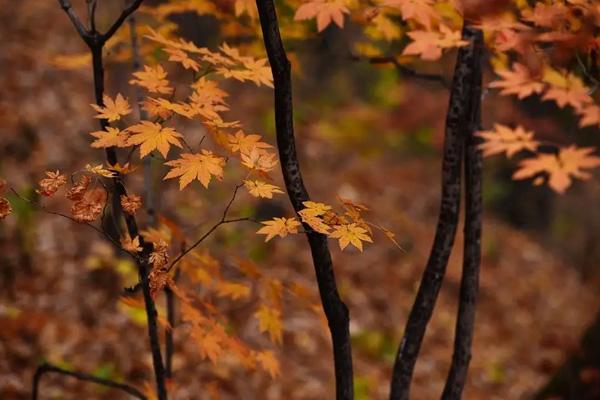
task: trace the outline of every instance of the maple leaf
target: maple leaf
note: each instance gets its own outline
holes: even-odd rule
[[[103,100],[104,106],[102,107],[95,104],[90,104],[99,114],[95,116],[95,118],[108,120],[110,122],[117,121],[123,116],[130,114],[132,110],[127,100],[119,93],[113,101],[109,96],[105,95],[103,96]]]
[[[558,106],[562,108],[569,105],[578,110],[582,108],[593,101],[589,94],[589,89],[583,83],[579,77],[572,73],[560,72],[547,67],[544,73],[544,81],[550,84],[550,86],[543,95],[542,99],[555,101]]]
[[[277,193],[284,193],[277,186],[261,181],[257,180],[251,181],[253,180],[244,180],[244,185],[250,194],[255,197],[267,198],[269,199],[273,198],[273,195]]]
[[[180,159],[167,162],[164,164],[172,168],[163,179],[169,179],[179,177],[180,191],[188,185],[195,179],[199,180],[202,185],[207,188],[213,176],[218,179],[223,178],[223,170],[226,160],[222,157],[216,156],[210,151],[203,149],[201,153],[192,154],[190,153],[181,154]]]
[[[341,0],[325,1],[327,0],[314,0],[301,5],[297,10],[294,17],[294,20],[306,20],[316,18],[317,20],[317,28],[319,32],[323,31],[333,21],[338,27],[343,28],[344,24],[344,13],[349,14],[350,12],[346,6],[345,1]]]
[[[245,284],[230,282],[225,282],[221,281],[217,283],[216,288],[217,292],[220,297],[228,297],[234,300],[243,299],[249,297],[251,292],[249,286]]]
[[[126,214],[134,215],[136,211],[140,208],[142,204],[142,200],[140,196],[135,194],[130,194],[126,195],[120,195],[120,203],[123,210]]]
[[[127,141],[128,136],[126,132],[121,131],[117,128],[107,127],[106,130],[96,131],[89,134],[98,139],[91,143],[92,148],[126,147],[128,146]]]
[[[265,242],[270,240],[276,236],[285,237],[290,234],[298,233],[298,228],[301,224],[296,219],[292,218],[279,218],[277,217],[272,220],[260,222],[265,226],[259,229],[256,233],[266,235]]]
[[[5,218],[12,213],[12,208],[10,203],[6,198],[0,197],[0,219],[4,219]]]
[[[520,126],[514,129],[498,124],[494,124],[494,130],[477,132],[477,136],[481,137],[486,141],[478,146],[483,152],[484,157],[500,153],[506,152],[506,156],[510,158],[516,153],[524,150],[528,150],[534,152],[540,143],[534,140],[534,133],[530,131],[526,131]]]
[[[150,117],[153,117],[165,120],[172,115],[172,111],[164,107],[164,105],[159,102],[158,99],[150,98],[146,98],[142,104],[142,108],[148,113]]]
[[[343,250],[350,244],[351,244],[355,247],[362,252],[363,250],[362,241],[364,241],[372,243],[372,240],[368,234],[367,230],[359,226],[355,223],[349,223],[351,224],[338,225],[333,227],[333,231],[330,235],[330,237],[338,239],[340,248]]]
[[[121,247],[126,251],[133,253],[137,253],[142,251],[143,250],[141,246],[140,245],[140,240],[139,236],[136,236],[132,239],[129,233],[125,232],[124,236],[120,238]]]
[[[282,341],[282,335],[283,329],[281,317],[281,312],[277,309],[272,308],[265,305],[261,305],[259,309],[254,314],[257,319],[259,323],[259,331],[265,333],[263,332],[268,332],[270,337],[272,341],[280,345]]]
[[[96,165],[86,164],[85,169],[87,172],[101,176],[108,178],[113,178],[116,176],[115,171],[110,171],[112,170],[107,169],[101,164]]]
[[[169,86],[169,82],[167,79],[167,74],[160,64],[152,67],[144,65],[144,71],[134,72],[133,76],[137,78],[129,81],[130,84],[138,85],[145,88],[150,92],[164,94],[171,94],[174,90]]]
[[[280,366],[279,362],[272,351],[262,351],[256,353],[255,357],[258,362],[266,372],[268,372],[270,376],[274,379],[279,376],[281,372],[280,370]]]
[[[502,80],[498,80],[490,83],[488,87],[495,88],[501,88],[500,93],[504,95],[517,95],[520,100],[534,94],[538,94],[542,92],[544,88],[544,84],[540,81],[535,80],[532,76],[528,68],[522,64],[518,63],[512,63],[512,69],[495,71],[502,77]]]
[[[432,21],[439,19],[438,15],[433,7],[434,3],[433,0],[387,0],[382,5],[397,8],[400,10],[403,20],[413,20],[421,24],[430,30],[432,25]]]
[[[47,178],[40,180],[39,183],[40,188],[35,191],[44,196],[51,196],[58,191],[60,187],[66,184],[67,180],[66,176],[60,174],[59,169],[54,172],[50,171],[46,171]]]
[[[441,57],[443,49],[466,46],[468,42],[461,39],[461,32],[452,30],[444,25],[440,25],[440,31],[415,30],[406,33],[413,41],[404,48],[402,55],[418,55],[425,60],[436,60]]]
[[[586,105],[581,110],[577,110],[580,116],[579,125],[581,127],[589,126],[594,125],[600,125],[600,107],[596,104]]]
[[[200,355],[204,358],[208,358],[213,364],[217,362],[218,359],[223,352],[223,336],[216,326],[206,329],[192,329],[191,334],[198,346],[200,351]]]
[[[70,200],[74,201],[78,201],[82,199],[90,184],[92,179],[86,175],[82,175],[77,183],[66,193],[66,197]]]
[[[239,151],[241,153],[250,153],[254,148],[262,149],[266,149],[274,147],[266,142],[261,141],[262,137],[257,134],[250,134],[246,135],[242,130],[238,130],[234,135],[229,134],[227,135],[228,141],[231,151],[235,152]]]
[[[572,178],[587,179],[591,176],[589,173],[583,170],[596,167],[600,165],[600,158],[591,154],[595,148],[585,147],[580,149],[573,145],[568,147],[561,149],[557,155],[553,154],[539,154],[535,157],[526,159],[520,162],[519,168],[513,175],[513,179],[519,180],[530,178],[542,173],[548,175],[548,185],[555,191],[563,194],[572,182]]]
[[[129,127],[127,131],[134,133],[127,140],[127,145],[140,145],[140,157],[143,158],[153,150],[157,150],[166,158],[171,144],[176,146],[182,148],[180,140],[183,136],[172,128],[167,127],[163,127],[159,124],[148,121],[141,121],[140,123]]]
[[[245,13],[249,16],[251,20],[256,20],[258,17],[258,15],[255,1],[249,0],[236,0],[234,4],[235,15],[238,17]]]
[[[309,225],[314,231],[324,234],[329,234],[331,228],[328,224],[327,225],[321,217],[325,215],[331,210],[331,206],[321,203],[310,201],[306,201],[302,204],[306,207],[298,212],[303,222]]]
[[[169,61],[180,63],[185,69],[191,69],[194,71],[199,72],[200,66],[197,61],[189,57],[187,53],[182,50],[178,49],[169,48],[165,48],[164,51],[169,54]]]
[[[168,251],[168,245],[164,240],[160,240],[153,243],[153,250],[149,257],[149,260],[152,265],[154,269],[160,269],[168,263],[169,256]]]
[[[272,170],[277,163],[276,155],[265,151],[259,148],[255,147],[249,152],[241,154],[241,160],[243,165],[251,169],[264,172],[268,172]]]
[[[102,212],[106,203],[106,191],[99,188],[95,188],[86,192],[82,199],[75,202],[70,209],[74,220],[81,223],[87,223],[92,222],[98,218]]]

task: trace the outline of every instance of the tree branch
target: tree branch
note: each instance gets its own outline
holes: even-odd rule
[[[475,134],[480,130],[481,116],[481,51],[477,51],[480,60],[473,60],[474,75],[471,95],[471,124],[465,140],[464,168],[465,178],[465,211],[463,269],[461,281],[460,298],[455,334],[454,352],[450,369],[442,396],[442,400],[460,400],[466,380],[468,368],[471,357],[471,349],[474,329],[476,308],[476,299],[479,287],[479,273],[481,253],[482,211],[482,156],[478,146],[481,140]],[[483,44],[483,35],[481,31],[474,30],[474,46],[481,48]]]
[[[139,8],[143,1],[144,0],[134,0],[130,5],[125,7],[125,8],[113,24],[102,36],[101,40],[103,44],[111,38],[130,15],[134,12]]]
[[[116,382],[111,380],[100,378],[90,374],[74,371],[69,371],[48,363],[42,363],[36,370],[33,378],[32,395],[32,400],[37,400],[39,391],[40,382],[43,375],[47,373],[55,373],[73,377],[79,380],[95,383],[104,386],[120,390],[131,395],[141,400],[147,400],[146,396],[134,387],[123,383]]]
[[[84,41],[89,45],[91,38],[90,34],[74,11],[71,4],[69,0],[58,0],[61,7],[68,16],[71,21],[79,34]]]
[[[296,152],[293,125],[293,114],[291,68],[280,35],[275,6],[273,0],[256,0],[264,42],[274,79],[276,132],[279,156],[287,192],[296,213],[304,207],[302,203],[310,199],[303,182]],[[339,296],[326,236],[314,231],[305,225],[306,234],[310,247],[322,304],[328,323],[333,344],[334,361],[336,382],[336,399],[341,400],[353,399],[353,373],[351,347],[349,329],[349,311]]]
[[[395,57],[391,56],[367,57],[362,57],[352,54],[351,55],[352,60],[357,61],[365,60],[374,65],[385,64],[392,64],[400,74],[406,76],[418,79],[441,84],[445,88],[449,89],[450,85],[443,76],[435,74],[423,73],[412,69],[401,64]]]
[[[471,126],[471,106],[472,92],[476,81],[481,48],[473,44],[480,31],[464,26],[462,35],[463,39],[469,41],[469,45],[459,49],[452,85],[449,106],[446,121],[444,151],[442,166],[442,192],[439,217],[432,249],[413,305],[407,321],[403,338],[400,344],[394,365],[390,396],[390,400],[408,400],[413,371],[427,326],[432,314],[443,279],[455,237],[458,221],[461,191],[461,166],[464,139]]]

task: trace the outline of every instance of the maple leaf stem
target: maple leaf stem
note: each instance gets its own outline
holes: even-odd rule
[[[100,385],[120,390],[132,396],[141,400],[147,400],[146,396],[133,386],[111,380],[98,377],[94,375],[82,372],[67,370],[52,364],[44,363],[37,367],[33,378],[32,391],[32,400],[37,400],[39,395],[40,381],[44,374],[53,373],[59,374],[72,377],[81,381],[91,382]]]
[[[473,127],[471,120],[481,96],[482,32],[465,24],[462,34],[463,40],[469,41],[469,45],[459,48],[452,84],[450,99],[446,118],[444,151],[442,165],[442,191],[438,221],[434,240],[427,264],[422,277],[419,288],[409,315],[393,368],[390,396],[390,400],[408,400],[415,365],[427,326],[431,317],[441,286],[450,254],[453,246],[459,218],[461,190],[461,163],[463,156],[463,147],[466,136]],[[463,369],[466,374],[466,365],[455,364],[455,371],[449,380],[452,390],[444,399],[459,399],[464,381],[460,381]],[[455,359],[466,360],[468,365],[469,353],[465,353],[461,336],[455,350]],[[465,315],[463,306],[460,336],[471,329],[470,315]]]
[[[296,213],[304,208],[303,202],[311,200],[304,185],[296,152],[293,122],[293,110],[291,72],[291,66],[286,53],[279,30],[276,9],[273,0],[256,0],[263,38],[273,76],[276,130],[279,157],[287,193]],[[330,252],[328,246],[327,236],[313,231],[305,224],[306,234],[311,251],[318,286],[323,309],[327,319],[333,344],[334,365],[337,400],[351,400],[354,396],[352,355],[349,328],[349,310],[339,296]]]

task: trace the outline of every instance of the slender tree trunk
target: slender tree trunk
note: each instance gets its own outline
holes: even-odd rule
[[[447,264],[454,242],[458,222],[461,192],[461,167],[464,139],[467,135],[471,126],[471,97],[480,69],[477,65],[480,61],[479,46],[475,46],[476,37],[480,34],[478,30],[465,26],[461,36],[470,44],[459,49],[452,85],[445,127],[445,137],[442,166],[442,192],[439,217],[432,249],[413,305],[409,315],[393,368],[390,397],[391,400],[408,400],[414,368],[426,329],[436,302],[446,269]]]
[[[272,0],[256,0],[266,49],[273,74],[275,97],[275,113],[278,151],[284,179],[289,198],[296,212],[304,208],[303,202],[310,200],[304,185],[296,152],[294,135],[291,72],[291,67],[282,42],[279,30],[275,6]],[[349,400],[353,398],[353,377],[352,358],[349,327],[349,312],[338,293],[333,267],[326,236],[313,231],[306,223],[304,226],[310,247],[322,304],[328,323],[333,344],[334,362],[336,382],[336,400]]]
[[[481,31],[473,30],[473,37],[475,49],[475,56],[473,62],[473,86],[470,94],[471,124],[465,140],[464,164],[465,184],[465,210],[463,268],[461,283],[459,307],[455,331],[454,353],[451,366],[442,397],[443,400],[460,400],[465,383],[469,364],[471,357],[471,349],[475,322],[476,300],[479,287],[479,273],[481,253],[482,211],[482,159],[481,152],[478,148],[479,139],[475,134],[480,130],[481,116],[481,59],[483,43],[483,35]]]

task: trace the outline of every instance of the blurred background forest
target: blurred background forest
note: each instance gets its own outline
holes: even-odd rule
[[[367,246],[364,253],[342,251],[331,245],[342,298],[350,308],[352,341],[355,358],[357,400],[386,398],[392,363],[432,241],[438,211],[441,144],[449,91],[440,84],[402,76],[392,67],[355,60],[349,48],[356,32],[350,24],[343,31],[332,25],[322,34],[295,41],[292,23],[281,29],[293,64],[297,140],[303,171],[311,195],[321,201],[334,202],[336,194],[371,206],[371,217],[393,231],[404,251],[383,240]],[[600,357],[599,286],[600,177],[574,184],[564,196],[526,182],[511,182],[512,165],[506,159],[485,161],[483,254],[480,296],[472,361],[464,399],[530,399],[551,381],[562,386],[563,395],[573,399],[600,399]],[[0,399],[29,399],[34,368],[43,360],[143,386],[152,373],[142,316],[135,304],[122,301],[123,288],[136,282],[135,266],[128,259],[113,255],[113,250],[88,228],[40,211],[9,193],[15,214],[0,223]],[[0,174],[19,192],[31,196],[43,170],[82,168],[81,159],[102,161],[102,153],[90,147],[89,131],[94,131],[92,75],[85,58],[76,59],[86,49],[56,1],[2,1],[0,16]],[[276,350],[284,371],[277,379],[200,359],[188,338],[175,334],[174,395],[175,399],[329,399],[333,385],[328,332],[316,312],[285,303],[283,344]],[[232,225],[221,228],[205,246],[220,258],[249,257],[267,274],[310,287],[318,303],[310,256],[303,236],[265,243],[254,232],[256,227]],[[462,243],[459,233],[436,310],[426,336],[413,383],[413,399],[435,399],[441,391],[451,356],[457,295],[460,282]],[[581,130],[569,114],[536,99],[518,102],[488,91],[483,102],[484,129],[499,121],[533,127],[545,138],[575,141],[584,145],[600,145],[596,129]],[[198,188],[178,194],[173,183],[162,192],[160,214],[173,219],[193,233],[222,211],[233,184],[208,192]],[[275,144],[271,88],[229,83],[231,116],[242,121],[249,132],[260,132],[269,143]],[[212,49],[225,42],[245,46],[264,58],[254,31],[230,40],[231,32],[214,18],[190,12],[171,15],[179,36]],[[44,378],[44,399],[122,399],[126,395],[57,376]],[[107,56],[107,91],[136,98],[128,80],[132,69],[125,44],[111,49]],[[215,300],[248,340],[260,342],[248,304]],[[246,198],[243,211],[265,218],[293,212],[285,195],[266,204]],[[448,52],[440,63],[421,65],[421,69],[451,78],[455,52]],[[99,14],[99,21],[112,20],[121,6],[117,0]],[[220,4],[225,10],[234,6],[225,0]]]

